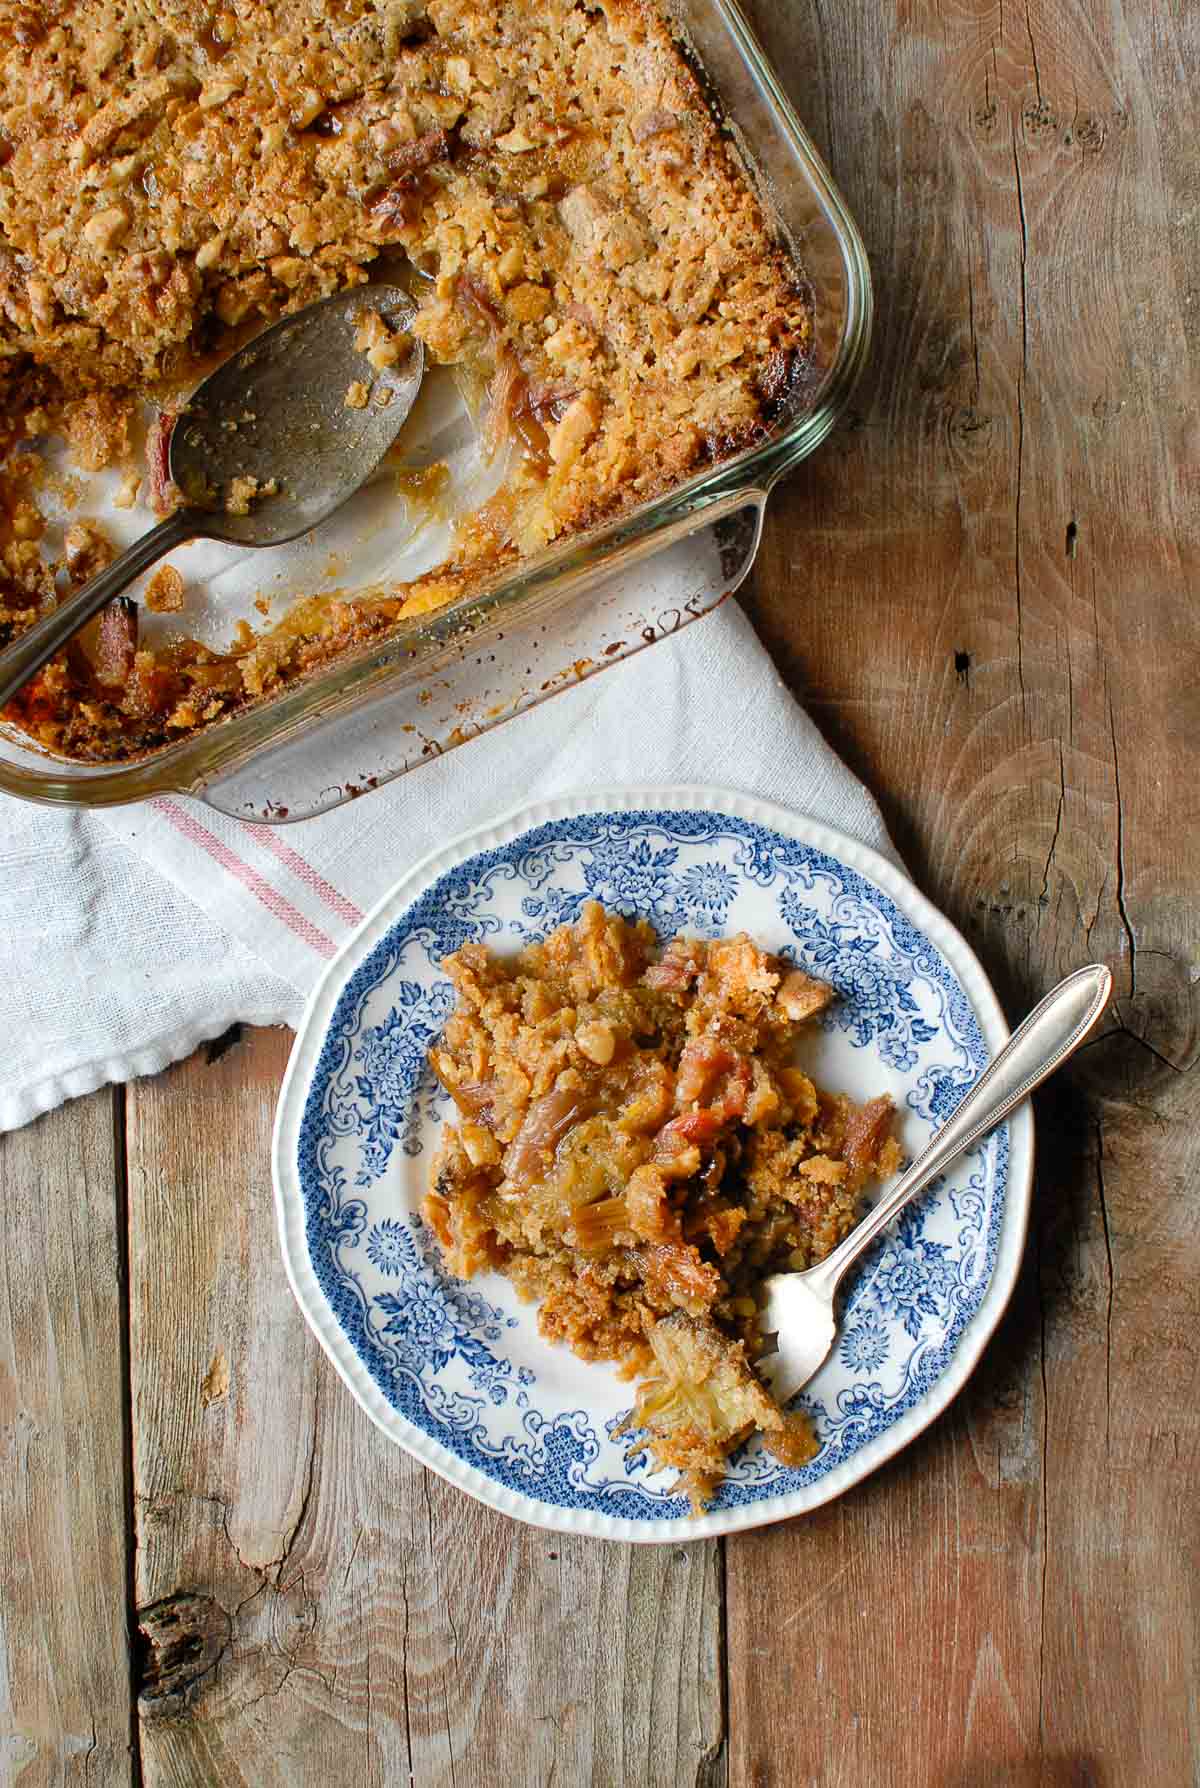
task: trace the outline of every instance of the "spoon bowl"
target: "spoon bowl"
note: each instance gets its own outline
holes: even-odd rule
[[[174,425],[169,443],[169,473],[189,507],[203,510],[209,538],[244,546],[280,546],[322,523],[372,475],[393,443],[416,398],[423,375],[423,344],[408,332],[417,312],[407,293],[397,286],[377,285],[334,295],[268,327],[221,365],[197,389]],[[375,368],[356,344],[367,312],[379,316],[396,338],[397,360]],[[238,494],[238,480],[279,485],[272,495]]]
[[[206,538],[250,548],[282,545],[315,528],[345,502],[374,472],[397,437],[417,396],[424,370],[423,345],[409,331],[416,308],[403,288],[380,283],[334,295],[270,326],[236,352],[201,383],[170,429],[166,468],[183,505],[129,547],[121,556],[19,636],[0,656],[0,709],[85,624],[162,555],[191,538]]]

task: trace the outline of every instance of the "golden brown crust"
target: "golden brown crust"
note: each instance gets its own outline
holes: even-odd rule
[[[161,655],[140,682],[100,703],[83,667],[59,664],[14,712],[49,748],[104,759],[143,751],[273,690],[350,647],[470,591],[503,566],[641,502],[760,435],[805,355],[811,327],[807,301],[656,7],[643,0],[339,0],[247,0],[211,12],[181,0],[12,0],[0,5],[0,379],[12,429],[67,431],[83,464],[95,468],[126,455],[133,397],[187,377],[227,334],[367,278],[378,255],[400,249],[421,272],[417,329],[433,362],[465,366],[494,390],[493,430],[513,434],[521,450],[503,495],[462,529],[451,560],[381,599],[311,601],[270,632],[233,648],[234,676],[212,678],[211,653]],[[18,632],[29,601],[2,618]]]

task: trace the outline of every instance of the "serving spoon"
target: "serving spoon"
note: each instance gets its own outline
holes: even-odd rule
[[[412,408],[425,370],[422,343],[408,333],[416,308],[406,292],[394,285],[371,284],[322,300],[267,327],[202,381],[176,420],[169,439],[168,472],[184,503],[0,653],[0,706],[7,702],[72,636],[137,576],[174,547],[197,537],[248,547],[280,546],[318,526],[350,497],[380,464]],[[395,364],[376,367],[356,344],[363,314],[374,311],[399,337]]]
[[[827,1358],[835,1337],[834,1295],[843,1276],[903,1208],[935,1179],[950,1162],[997,1125],[1079,1047],[1102,1013],[1111,993],[1111,974],[1105,965],[1093,964],[1067,975],[1030,1013],[976,1081],[924,1151],[851,1232],[822,1262],[806,1271],[773,1275],[764,1282],[765,1301],[759,1320],[764,1336],[776,1335],[777,1350],[758,1360],[757,1367],[778,1402],[784,1403],[808,1382]]]

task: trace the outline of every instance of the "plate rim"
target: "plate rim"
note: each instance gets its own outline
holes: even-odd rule
[[[964,1387],[1011,1299],[1025,1249],[1031,1204],[1034,1154],[1032,1109],[1028,1101],[1010,1116],[1008,1176],[993,1273],[978,1308],[962,1330],[951,1363],[933,1385],[883,1433],[805,1489],[703,1515],[648,1521],[591,1510],[564,1510],[502,1485],[448,1451],[389,1404],[339,1325],[313,1270],[306,1244],[297,1147],[309,1090],[331,1017],[347,980],[390,924],[434,882],[472,856],[511,842],[536,827],[595,811],[713,812],[760,825],[827,854],[871,880],[931,938],[962,984],[993,1054],[1010,1035],[1002,1008],[981,963],[962,935],[897,865],[871,847],[810,816],[748,794],[709,785],[621,786],[566,794],[517,807],[430,850],[383,893],[324,967],[305,1004],[277,1099],[270,1149],[277,1235],[292,1296],[334,1369],[369,1419],[422,1466],[499,1512],[546,1531],[579,1534],[636,1544],[672,1544],[751,1529],[804,1515],[837,1498],[879,1469],[934,1422]]]

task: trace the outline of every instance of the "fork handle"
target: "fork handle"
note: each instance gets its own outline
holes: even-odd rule
[[[204,531],[204,518],[192,509],[179,510],[140,537],[115,560],[17,638],[16,642],[0,654],[0,709],[4,706],[45,663],[92,617],[150,565],[174,547]]]
[[[921,1155],[833,1252],[803,1276],[814,1291],[831,1297],[843,1275],[906,1204],[924,1190],[953,1159],[998,1124],[1078,1048],[1105,1009],[1111,990],[1111,974],[1105,965],[1095,964],[1076,970],[1057,985],[1024,1020],[1007,1043],[986,1068]]]

